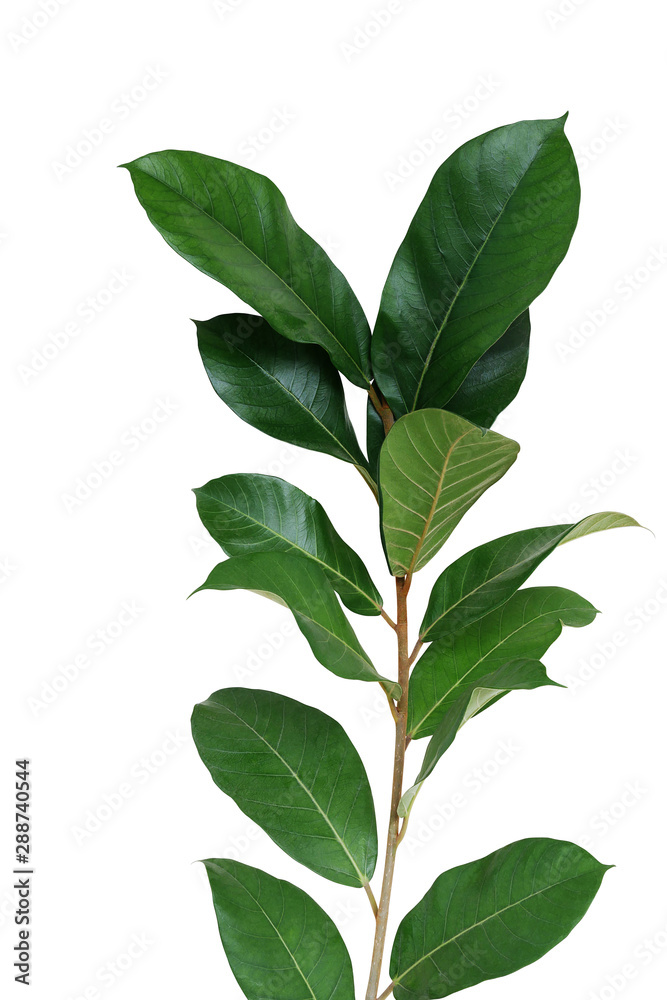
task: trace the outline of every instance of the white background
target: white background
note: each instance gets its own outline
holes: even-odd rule
[[[479,542],[523,527],[570,520],[605,509],[627,511],[656,532],[623,530],[579,541],[553,554],[533,582],[573,587],[604,612],[587,630],[568,630],[545,657],[551,674],[573,688],[513,695],[465,730],[419,798],[400,858],[390,932],[441,871],[525,836],[547,835],[584,843],[601,861],[616,864],[582,925],[544,960],[509,978],[477,987],[478,998],[652,998],[664,992],[667,944],[664,862],[664,609],[667,603],[664,496],[664,88],[663,30],[650,0],[557,2],[404,0],[382,30],[363,27],[385,3],[209,0],[71,0],[66,4],[10,0],[2,9],[3,185],[0,252],[5,279],[1,386],[4,450],[0,546],[5,655],[2,735],[3,815],[11,819],[14,758],[28,755],[34,770],[34,999],[241,997],[223,955],[199,857],[234,856],[301,884],[337,919],[355,960],[358,997],[363,995],[372,935],[372,918],[363,893],[326,882],[286,858],[215,788],[188,739],[190,707],[220,687],[240,683],[277,690],[323,708],[347,725],[373,780],[383,840],[388,802],[393,727],[375,688],[336,679],[314,662],[286,612],[247,593],[187,596],[218,559],[198,524],[191,488],[233,470],[281,474],[324,502],[340,533],[362,554],[391,604],[393,596],[378,542],[372,498],[353,467],[273,441],[242,424],[213,394],[201,366],[189,317],[204,318],[237,308],[235,296],[176,257],[148,223],[119,164],[164,147],[193,149],[245,163],[275,179],[301,225],[328,248],[373,319],[388,266],[435,168],[461,141],[520,118],[570,116],[567,128],[582,170],[582,219],[566,261],[534,308],[531,364],[522,393],[496,427],[521,442],[521,458],[505,479],[480,501],[448,543],[449,561]],[[25,994],[12,980],[12,831],[5,826],[0,851],[0,960],[13,997]],[[393,656],[391,634],[378,619],[354,619],[360,637],[380,666]],[[121,450],[122,463],[82,502],[66,500],[110,453]],[[414,626],[444,557],[422,572],[413,587]],[[88,156],[67,156],[103,118],[110,124]],[[362,417],[361,392],[349,393],[354,419]]]

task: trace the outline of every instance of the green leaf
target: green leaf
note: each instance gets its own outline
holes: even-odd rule
[[[385,439],[380,455],[380,480],[383,536],[390,570],[397,577],[420,570],[438,551],[466,512],[483,493],[503,476],[515,461],[519,450],[517,443],[492,431],[484,430],[455,414],[436,409],[425,409],[398,419]]]
[[[564,133],[565,118],[555,120],[525,121],[499,128],[470,140],[452,154],[437,171],[391,267],[382,298],[371,349],[374,377],[396,416],[429,406],[446,407],[472,368],[547,285],[567,250],[577,222],[580,192],[575,158]]]
[[[211,889],[221,940],[234,976],[248,1000],[341,1000],[354,1000],[353,971],[348,951],[334,923],[309,895],[289,882],[277,879],[258,869],[227,859],[209,859],[204,862]]]
[[[483,427],[491,427],[498,416],[515,398],[525,377],[529,357],[530,327],[529,311],[527,309],[512,323],[502,337],[491,346],[474,365],[455,394],[447,403],[447,409]]]
[[[458,689],[459,693],[454,701],[449,703],[427,746],[422,765],[413,786],[404,793],[399,804],[399,815],[404,817],[408,815],[417,794],[424,781],[432,772],[440,759],[452,744],[460,728],[472,718],[513,690],[531,690],[546,686],[564,687],[548,677],[545,666],[537,659],[517,658],[486,674],[474,673],[471,681],[464,681]]]
[[[560,634],[564,625],[581,627],[593,621],[598,612],[591,604],[572,591],[555,587],[537,587],[519,591],[499,608],[450,637],[432,643],[418,661],[410,680],[408,727],[412,738],[426,737],[434,732],[447,711],[458,699],[463,689],[481,686],[479,678],[517,658],[539,660]]]
[[[196,324],[200,354],[212,385],[219,397],[240,417],[252,426],[274,437],[308,449],[326,453],[366,470],[367,463],[358,443],[348,415],[340,376],[323,350],[315,346],[295,344],[279,337],[262,318],[244,314],[227,314]]]
[[[203,272],[221,282],[264,317],[281,336],[300,343],[317,344],[325,349],[338,369],[357,386],[367,387],[370,380],[369,344],[370,332],[365,315],[349,284],[322,248],[296,224],[280,191],[271,180],[243,166],[189,151],[168,150],[147,155],[124,165],[129,171],[139,200],[153,225],[175,251]]]
[[[443,873],[400,924],[393,947],[390,966],[396,1000],[436,1000],[477,984],[510,974],[536,961],[567,937],[589,908],[609,867],[599,863],[585,850],[571,843],[543,838],[533,838],[515,842],[483,858]]]
[[[385,439],[385,433],[382,419],[369,398],[367,405],[366,436],[366,448],[368,456],[369,467],[376,482],[379,480],[379,460],[382,445]]]
[[[256,552],[277,551],[289,552],[311,559],[323,569],[332,585],[348,608],[361,615],[380,615],[382,599],[359,556],[338,535],[321,504],[293,485],[279,478],[256,474],[235,474],[213,480],[195,491],[199,515],[205,527],[227,555],[234,556]]]
[[[400,696],[400,687],[377,672],[359,642],[337,599],[334,591],[324,571],[311,559],[283,552],[274,551],[235,556],[217,565],[202,586],[196,591],[246,589],[278,601],[289,608],[318,661],[334,674],[347,679],[380,682],[387,691],[395,696]]]
[[[314,708],[272,692],[231,687],[214,693],[207,701],[194,707],[191,728],[197,749],[216,784],[292,858],[334,882],[350,886],[366,886],[373,875],[377,858],[377,833],[373,799],[366,772],[357,751],[338,722]]]
[[[588,516],[577,523],[533,528],[509,534],[479,546],[465,554],[445,569],[434,585],[420,630],[420,639],[425,642],[444,638],[492,611],[507,601],[528,578],[542,561],[558,546],[570,540],[607,529],[630,526],[641,527],[633,518],[613,511]]]

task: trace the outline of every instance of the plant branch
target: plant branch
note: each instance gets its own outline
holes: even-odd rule
[[[411,667],[424,644],[420,638],[415,645],[409,657],[408,664]]]
[[[396,627],[398,651],[398,681],[402,689],[401,697],[396,707],[396,728],[391,803],[384,871],[376,924],[376,928],[368,987],[365,1000],[376,1000],[378,992],[388,921],[391,894],[399,836],[399,820],[398,809],[402,794],[405,754],[407,743],[407,720],[409,671],[407,597],[410,584],[410,577],[398,577],[396,581],[397,603],[397,620]]]
[[[387,988],[376,1000],[386,1000],[390,996],[393,991],[395,983],[394,985],[393,981]]]

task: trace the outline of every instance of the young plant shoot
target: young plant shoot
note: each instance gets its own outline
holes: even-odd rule
[[[215,784],[289,856],[323,877],[366,894],[376,933],[363,987],[356,987],[347,947],[331,918],[299,887],[253,867],[221,857],[205,861],[222,943],[233,973],[247,1000],[384,1000],[435,1000],[526,967],[562,941],[586,913],[608,868],[574,843],[544,838],[522,839],[436,876],[431,888],[401,920],[391,946],[386,938],[396,859],[419,791],[464,724],[512,691],[554,685],[541,659],[564,628],[587,626],[598,614],[591,603],[568,588],[525,585],[534,570],[559,546],[593,532],[638,524],[631,516],[610,512],[593,514],[576,523],[531,527],[484,542],[451,563],[436,580],[418,631],[408,627],[411,580],[441,549],[467,511],[517,460],[519,444],[489,428],[516,396],[527,369],[530,333],[529,306],[544,290],[567,252],[577,222],[580,192],[576,163],[561,119],[525,121],[492,130],[458,148],[438,169],[391,265],[373,332],[349,283],[323,250],[295,221],[282,194],[269,179],[242,166],[199,153],[170,150],[146,155],[126,165],[148,218],[175,252],[234,292],[254,312],[223,314],[196,324],[200,357],[215,393],[242,419],[266,434],[354,466],[370,488],[368,518],[379,518],[380,538],[396,593],[390,609],[359,555],[341,537],[319,502],[282,478],[230,472],[194,491],[201,521],[227,557],[213,568],[199,590],[250,590],[287,605],[318,663],[341,679],[380,684],[395,725],[393,760],[386,759],[392,797],[381,870],[374,801],[364,764],[341,724],[318,709],[273,692],[239,687],[219,689],[193,710],[194,743]],[[379,628],[395,632],[397,664],[378,663],[358,640],[349,613],[376,617]],[[366,450],[361,447],[347,412],[343,379],[368,396]],[[420,754],[421,766],[411,788],[404,781],[405,755]]]

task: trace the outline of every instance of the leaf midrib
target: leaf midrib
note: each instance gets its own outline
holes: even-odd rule
[[[233,234],[222,222],[180,191],[153,174],[143,171],[148,176],[175,194],[217,225],[232,239],[272,274],[276,277],[281,284],[293,294],[295,298],[302,304],[320,326],[331,338],[347,356],[352,364],[359,372],[366,384],[371,385],[369,380],[359,365],[342,343],[322,320],[285,280],[244,242]],[[201,179],[213,206],[213,202],[205,180]],[[260,221],[263,231],[263,222],[260,217]]]

